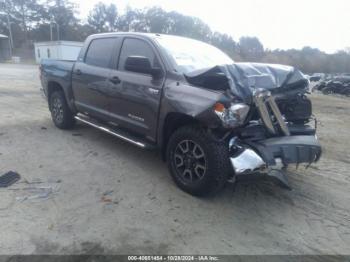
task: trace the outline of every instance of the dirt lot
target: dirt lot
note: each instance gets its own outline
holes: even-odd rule
[[[0,174],[13,169],[23,176],[17,184],[5,189],[0,189],[0,253],[7,254],[133,253],[210,254],[350,254],[350,134],[350,99],[313,94],[314,111],[320,121],[318,135],[324,147],[323,159],[316,165],[308,169],[290,170],[289,179],[294,189],[287,191],[268,183],[241,184],[228,186],[220,195],[211,199],[198,199],[181,192],[172,182],[165,165],[155,153],[141,150],[92,128],[80,124],[73,131],[63,131],[53,127],[46,104],[39,92],[38,68],[34,66],[0,64]],[[37,199],[39,187],[43,192]]]

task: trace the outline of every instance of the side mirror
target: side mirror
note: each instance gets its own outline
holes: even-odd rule
[[[150,61],[147,57],[139,56],[130,56],[126,58],[125,66],[125,70],[129,71],[134,72],[152,75],[154,77],[158,77],[162,74],[160,73],[162,72],[160,68],[153,68]]]

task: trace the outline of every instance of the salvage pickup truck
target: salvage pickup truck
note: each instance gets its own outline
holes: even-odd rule
[[[236,63],[224,53],[209,44],[186,38],[167,35],[135,33],[108,33],[92,35],[88,37],[76,61],[43,60],[40,66],[40,75],[42,86],[54,124],[60,129],[71,129],[79,121],[101,130],[139,147],[147,149],[158,149],[168,166],[171,175],[177,185],[183,190],[193,195],[202,196],[217,192],[229,181],[251,176],[274,177],[284,185],[288,185],[284,175],[286,166],[303,164],[307,166],[319,160],[321,153],[321,147],[316,138],[311,102],[307,96],[309,82],[303,74],[293,67],[278,65],[251,63]]]

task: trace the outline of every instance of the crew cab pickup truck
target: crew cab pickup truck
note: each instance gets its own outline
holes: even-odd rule
[[[168,35],[133,33],[107,33],[93,35],[87,38],[76,61],[43,60],[40,67],[40,76],[43,89],[54,124],[60,129],[70,129],[79,121],[106,132],[139,147],[147,149],[158,149],[163,157],[176,184],[183,190],[193,195],[200,196],[211,194],[218,191],[229,181],[248,176],[275,177],[284,185],[288,185],[284,175],[286,166],[303,164],[307,166],[317,161],[321,155],[321,147],[316,138],[313,122],[311,102],[307,96],[309,82],[301,72],[294,68],[287,66],[252,63],[236,63],[225,54],[209,44],[186,38]]]

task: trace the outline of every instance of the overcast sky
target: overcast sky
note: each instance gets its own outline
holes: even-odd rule
[[[134,8],[141,8],[153,6],[159,6],[168,11],[174,10],[184,14],[199,17],[214,30],[232,35],[235,40],[238,40],[240,36],[257,36],[262,42],[266,48],[277,49],[301,48],[308,45],[322,50],[331,53],[346,47],[350,47],[350,0],[146,0],[71,0],[79,5],[80,18],[84,20],[94,5],[100,1],[107,3],[115,3],[119,12],[123,13],[127,5]]]

